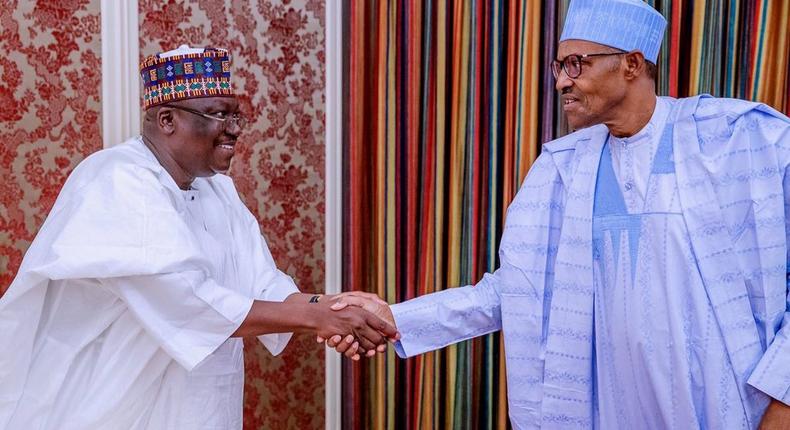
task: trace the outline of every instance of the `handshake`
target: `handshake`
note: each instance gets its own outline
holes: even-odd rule
[[[320,308],[323,314],[321,319],[325,320],[318,331],[317,342],[326,344],[347,357],[357,362],[362,356],[373,357],[377,352],[382,353],[386,351],[387,343],[397,341],[400,337],[395,326],[394,318],[388,304],[375,294],[355,291],[320,297],[323,305]]]

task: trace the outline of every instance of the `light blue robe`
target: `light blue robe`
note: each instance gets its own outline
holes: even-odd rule
[[[473,287],[453,288],[392,306],[402,340],[395,348],[401,356],[411,356],[501,329],[504,333],[511,424],[516,428],[714,428],[755,428],[771,396],[790,404],[790,334],[787,298],[787,221],[784,213],[790,206],[790,179],[785,179],[790,161],[790,119],[763,105],[736,100],[697,97],[683,100],[663,99],[672,108],[658,135],[666,133],[665,144],[656,151],[642,209],[622,197],[624,187],[609,168],[609,181],[605,179],[608,131],[603,125],[588,128],[546,144],[510,207],[500,248],[500,268]],[[609,188],[596,194],[596,186]]]

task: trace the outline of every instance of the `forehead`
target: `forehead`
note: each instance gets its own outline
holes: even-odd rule
[[[573,54],[583,54],[606,53],[613,49],[609,47],[598,43],[583,40],[569,39],[570,40],[565,40],[559,43],[557,53],[557,59],[562,59]]]
[[[238,110],[239,104],[238,99],[233,96],[218,96],[216,97],[204,97],[184,100],[183,104],[189,107],[204,111],[214,110],[219,111],[233,112]]]

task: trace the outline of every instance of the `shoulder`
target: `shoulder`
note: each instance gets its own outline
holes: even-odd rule
[[[542,147],[541,153],[532,165],[515,198],[514,202],[540,195],[544,198],[555,195],[563,188],[564,184],[569,183],[573,174],[575,161],[579,146],[583,145],[595,137],[596,133],[606,133],[604,126],[596,126],[580,130],[546,143]]]
[[[763,103],[753,102],[745,100],[730,98],[724,98],[712,97],[708,95],[701,95],[699,99],[694,115],[696,121],[725,116],[734,119],[753,113],[778,113]]]
[[[693,123],[693,128],[684,128],[688,131],[696,134],[687,138],[697,142],[700,154],[704,156],[707,162],[721,171],[730,171],[737,165],[748,163],[755,165],[767,164],[776,164],[780,170],[790,165],[790,120],[784,115],[765,104],[730,98],[717,98],[704,95],[678,101],[694,109],[686,109],[678,117],[678,122]],[[725,163],[736,163],[730,167]]]
[[[701,119],[723,115],[739,115],[749,111],[761,104],[739,99],[713,97],[706,95],[701,95],[694,115],[696,119]]]
[[[61,206],[89,200],[102,206],[127,209],[140,206],[173,207],[177,205],[176,201],[177,187],[174,181],[140,140],[134,138],[122,144],[99,151],[89,156],[76,167],[67,180],[60,193],[53,210],[58,210]]]
[[[565,156],[576,150],[577,146],[591,140],[597,136],[605,136],[607,132],[606,125],[600,124],[579,130],[554,140],[547,142],[543,145],[543,152],[547,152],[553,156]]]
[[[759,128],[766,129],[790,127],[790,119],[766,104],[731,98],[718,98],[707,96],[701,96],[694,112],[694,120],[699,124],[705,124],[726,123],[730,129],[743,128]]]
[[[729,138],[738,137],[738,141],[744,142],[749,141],[758,147],[768,144],[783,148],[790,148],[790,119],[766,104],[736,99],[707,97],[702,96],[694,113],[694,120],[697,125],[700,141],[705,142],[719,140],[725,141]]]
[[[606,138],[608,131],[605,125],[600,124],[579,130],[562,137],[546,143],[542,146],[541,156],[536,161],[536,165],[550,166],[557,171],[563,182],[568,182],[573,174],[577,160],[577,155],[583,152],[578,150],[584,145],[588,145],[594,140],[601,140]]]
[[[70,186],[83,186],[100,181],[110,182],[118,180],[129,180],[139,182],[145,182],[157,179],[165,171],[150,152],[138,138],[133,138],[116,146],[98,151],[85,158],[73,171],[69,179]]]

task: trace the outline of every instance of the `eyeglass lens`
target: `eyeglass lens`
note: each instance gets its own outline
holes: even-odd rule
[[[555,78],[558,79],[560,74],[563,69],[569,78],[576,78],[580,75],[581,71],[581,58],[577,55],[569,55],[561,61],[556,60],[552,61],[552,72]]]

